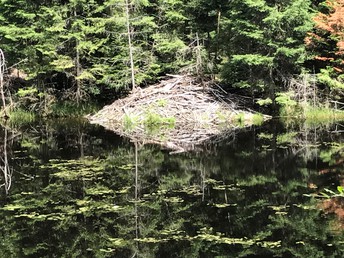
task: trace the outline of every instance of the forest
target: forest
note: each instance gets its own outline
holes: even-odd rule
[[[344,0],[40,0],[0,0],[0,257],[107,257],[112,258],[133,257],[267,257],[344,257],[344,106]]]
[[[188,0],[45,0],[41,1],[21,0],[0,0],[0,47],[3,51],[1,88],[3,110],[25,110],[47,115],[57,115],[55,108],[63,103],[64,108],[79,106],[91,103],[105,104],[125,95],[137,86],[143,88],[158,81],[168,74],[189,74],[217,81],[225,90],[249,97],[256,108],[270,114],[276,114],[276,109],[289,114],[310,106],[318,112],[322,109],[337,108],[342,104],[344,83],[344,22],[343,18],[344,0],[321,1],[317,0]]]

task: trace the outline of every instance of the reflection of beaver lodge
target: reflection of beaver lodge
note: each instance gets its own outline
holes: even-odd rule
[[[256,120],[265,120],[268,116],[259,115],[247,109],[243,109],[243,102],[239,101],[239,98],[229,94],[216,84],[211,81],[201,80],[188,75],[173,75],[157,84],[143,89],[138,89],[125,98],[116,101],[110,105],[105,107],[95,115],[89,116],[90,122],[98,124],[119,134],[130,138],[131,140],[146,143],[156,143],[173,150],[178,151],[183,151],[191,149],[198,145],[211,140],[215,137],[223,135],[236,128],[251,125]]]

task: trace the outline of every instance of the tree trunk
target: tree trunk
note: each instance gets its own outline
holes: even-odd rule
[[[134,62],[133,57],[132,41],[131,36],[130,20],[129,5],[129,0],[126,0],[126,20],[128,37],[129,53],[130,60],[131,78],[132,86],[132,90],[136,90],[135,81]]]
[[[218,58],[219,52],[218,54],[219,50],[219,44],[220,30],[221,14],[221,10],[218,10],[217,13],[217,25],[216,34],[217,32],[216,38],[216,42],[215,57],[215,61],[216,63]]]
[[[76,52],[75,64],[76,68],[76,101],[78,105],[81,99],[81,80],[80,82],[79,77],[81,74],[81,70],[80,57],[80,53],[78,48],[79,46],[79,41],[80,40],[76,39],[76,46],[75,44]],[[74,10],[74,15],[76,19],[77,15],[75,8]]]
[[[9,191],[10,190],[12,181],[11,180],[11,171],[9,166],[8,157],[7,148],[8,132],[6,126],[5,129],[4,139],[3,152],[3,167],[1,168],[3,173],[4,181],[3,187],[4,185],[6,195],[8,195]]]
[[[0,91],[3,107],[4,113],[4,117],[8,117],[7,115],[6,104],[4,90],[4,79],[3,81],[5,70],[5,60],[4,55],[2,50],[0,48]]]

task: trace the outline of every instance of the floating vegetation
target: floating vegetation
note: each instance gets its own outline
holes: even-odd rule
[[[212,204],[213,206],[217,208],[221,208],[234,207],[238,205],[238,204],[235,203],[231,204],[227,203],[223,203],[221,204]]]
[[[329,178],[339,185],[341,178],[343,144],[328,142],[341,134],[333,134],[320,139],[321,133],[317,131],[318,140],[325,139],[320,148],[313,143],[312,148],[319,148],[312,156],[300,155],[302,133],[292,129],[297,135],[287,135],[288,131],[273,131],[262,129],[238,134],[234,140],[218,146],[215,152],[170,155],[154,146],[138,146],[138,174],[135,174],[135,150],[133,145],[112,138],[99,127],[91,133],[86,133],[84,124],[73,127],[70,123],[65,127],[51,123],[45,126],[41,124],[32,134],[23,133],[7,142],[14,145],[9,153],[14,172],[14,183],[9,195],[4,197],[0,208],[3,239],[0,248],[0,257],[45,257],[52,253],[59,257],[131,257],[135,255],[143,257],[209,257],[218,256],[247,257],[251,256],[272,257],[316,257],[333,256],[344,253],[340,221],[336,225],[336,232],[332,223],[333,216],[323,216],[327,214],[342,214],[342,188],[337,189],[323,183],[322,178]],[[303,194],[311,192],[318,194],[323,191],[331,198],[305,198]],[[267,153],[260,143],[271,146],[272,151]],[[170,105],[169,101],[161,101],[157,106],[162,107]],[[276,144],[278,134],[280,143],[285,149]],[[310,188],[311,183],[316,184],[318,188]],[[105,133],[101,138],[98,132]]]
[[[40,168],[43,169],[47,169],[52,170],[55,177],[62,178],[66,180],[70,180],[70,181],[82,178],[84,180],[92,180],[95,176],[99,175],[104,171],[105,167],[103,160],[94,159],[90,159],[84,158],[85,159],[73,160],[50,160],[50,163],[47,165],[41,165]]]
[[[195,185],[192,185],[188,187],[184,187],[183,189],[173,190],[173,192],[178,193],[184,193],[188,195],[196,196],[202,194],[201,191],[200,187]]]
[[[268,183],[276,183],[277,181],[277,179],[272,177],[268,177],[263,175],[259,175],[257,176],[252,176],[246,179],[242,179],[236,183],[238,184],[236,185],[243,186],[251,186],[264,185]]]
[[[86,189],[86,194],[89,195],[97,196],[101,196],[109,194],[113,194],[113,190],[107,188],[103,186],[96,186],[98,187],[90,188]]]
[[[181,231],[163,231],[159,237],[150,237],[138,238],[134,240],[142,243],[165,243],[172,240],[177,241],[185,241],[194,242],[203,241],[210,242],[214,244],[229,245],[254,246],[262,247],[268,249],[281,247],[282,243],[282,240],[274,241],[266,241],[255,239],[228,237],[224,236],[221,232],[212,233],[208,229],[204,228],[197,232],[196,236],[191,236],[185,235],[185,232]]]
[[[212,189],[217,190],[241,190],[238,187],[233,184],[229,184],[231,185],[216,185],[212,187]]]
[[[185,201],[182,199],[182,198],[174,196],[170,197],[168,197],[164,198],[164,201],[171,203],[181,203]]]
[[[118,247],[123,247],[127,245],[128,243],[129,242],[124,239],[120,238],[109,238],[108,240],[111,242],[111,246]]]

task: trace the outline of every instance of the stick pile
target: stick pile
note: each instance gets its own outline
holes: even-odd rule
[[[186,151],[209,140],[215,136],[220,135],[226,131],[239,127],[238,123],[233,122],[238,118],[238,114],[245,119],[242,122],[246,125],[252,124],[252,119],[253,113],[247,110],[240,110],[238,103],[230,99],[229,95],[219,86],[209,81],[200,80],[188,75],[171,75],[169,79],[164,80],[157,84],[144,89],[138,89],[127,97],[116,101],[110,105],[105,107],[96,114],[88,117],[91,123],[99,124],[123,136],[129,137],[132,141],[146,143],[155,143],[176,151]]]

